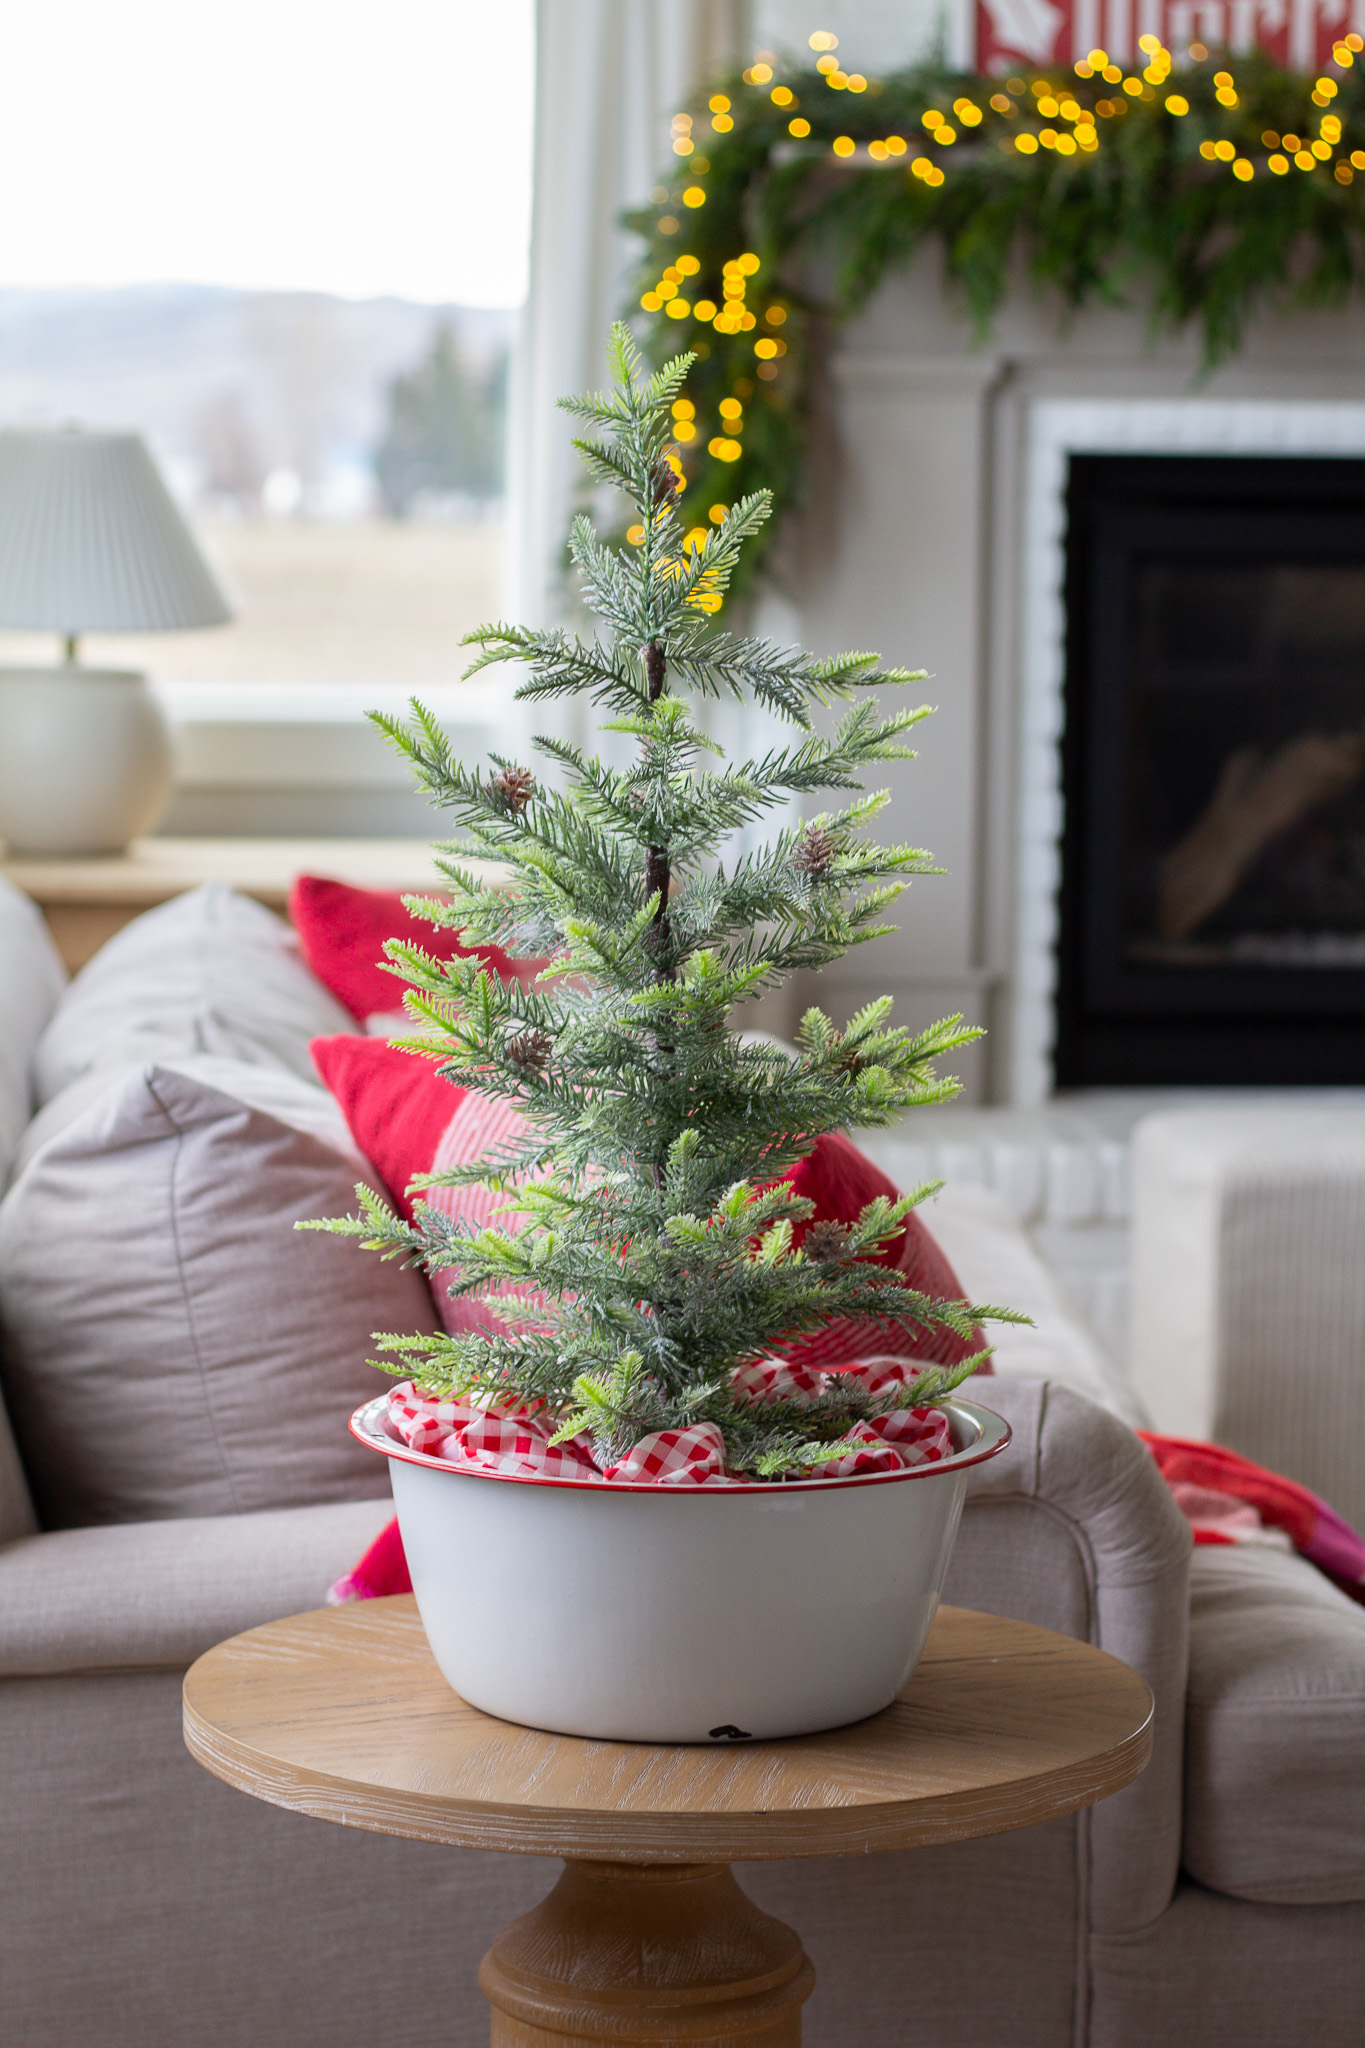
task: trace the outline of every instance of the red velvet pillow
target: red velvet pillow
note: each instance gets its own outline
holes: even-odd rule
[[[382,1039],[347,1034],[313,1039],[309,1049],[319,1075],[340,1106],[358,1146],[378,1174],[399,1213],[410,1221],[413,1211],[406,1190],[414,1176],[432,1170],[439,1142],[467,1091],[442,1078],[432,1061],[403,1051]]]
[[[508,1134],[517,1120],[514,1113],[443,1081],[433,1064],[379,1040],[343,1035],[313,1040],[310,1050],[320,1075],[340,1105],[358,1147],[382,1179],[400,1213],[412,1217],[406,1187],[415,1176],[473,1154],[482,1131],[492,1144]],[[838,1318],[813,1334],[782,1345],[787,1360],[820,1369],[876,1353],[954,1364],[982,1346],[980,1334],[970,1343],[941,1326],[881,1326]],[[899,1190],[846,1137],[832,1133],[818,1139],[810,1155],[785,1175],[798,1194],[815,1202],[814,1220],[851,1223],[877,1195],[894,1198]],[[909,1286],[936,1299],[962,1300],[965,1293],[948,1260],[918,1216],[912,1213],[900,1235],[879,1255],[878,1262],[896,1268]],[[482,1220],[491,1206],[478,1190],[448,1191],[460,1209]],[[459,1315],[438,1282],[433,1293],[448,1327],[469,1327],[468,1310]],[[799,1244],[808,1223],[793,1231]]]
[[[506,979],[515,979],[535,970],[531,963],[516,962],[498,946],[464,947],[450,929],[429,924],[406,910],[401,893],[359,888],[328,878],[306,875],[295,880],[287,906],[307,965],[329,990],[361,1023],[369,1016],[399,1011],[405,984],[382,966],[384,941],[395,937],[411,942],[437,958],[479,957]]]
[[[811,1335],[783,1343],[781,1351],[789,1362],[823,1370],[857,1356],[882,1353],[953,1365],[985,1346],[980,1330],[968,1342],[945,1327],[904,1325],[886,1327],[838,1318]],[[794,1226],[793,1239],[799,1246],[811,1224],[824,1219],[850,1225],[879,1194],[895,1200],[901,1190],[843,1134],[833,1133],[818,1138],[812,1152],[785,1176],[797,1194],[815,1203],[815,1213],[806,1224]],[[910,1214],[901,1232],[874,1260],[897,1270],[909,1287],[932,1298],[961,1301],[966,1294],[949,1261],[917,1213]],[[990,1360],[979,1370],[991,1372]]]

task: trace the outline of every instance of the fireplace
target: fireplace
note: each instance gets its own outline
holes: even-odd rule
[[[1365,1082],[1365,460],[1338,457],[1070,454],[1066,501],[1064,801],[1055,1053],[1057,1085]]]

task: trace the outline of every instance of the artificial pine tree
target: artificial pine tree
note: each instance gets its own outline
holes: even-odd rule
[[[634,546],[605,546],[586,517],[574,521],[570,550],[601,637],[493,625],[470,635],[477,661],[524,663],[523,700],[586,695],[635,746],[634,764],[621,771],[558,739],[533,743],[561,771],[562,789],[502,757],[486,779],[460,766],[435,720],[416,703],[411,724],[375,717],[464,836],[438,851],[451,899],[411,904],[429,922],[552,964],[533,987],[505,981],[473,959],[439,960],[396,940],[387,947],[425,1051],[452,1082],[517,1106],[528,1134],[497,1159],[430,1177],[423,1185],[492,1184],[518,1227],[473,1228],[420,1201],[410,1225],[363,1187],[361,1215],[318,1226],[354,1235],[498,1309],[487,1332],[376,1338],[421,1389],[532,1404],[565,1438],[586,1429],[604,1466],[656,1429],[714,1422],[733,1470],[774,1480],[846,1454],[855,1421],[945,1397],[980,1357],[876,1397],[845,1388],[812,1401],[748,1405],[729,1391],[732,1373],[837,1316],[946,1327],[966,1337],[991,1310],[927,1298],[864,1256],[888,1244],[929,1189],[870,1203],[851,1227],[821,1221],[792,1241],[813,1210],[779,1178],[826,1132],[882,1125],[910,1106],[945,1099],[958,1084],[933,1078],[932,1059],[978,1035],[956,1017],[916,1035],[886,1026],[890,999],[868,1005],[841,1032],[816,1008],[802,1019],[796,1052],[737,1032],[745,1002],[891,928],[879,921],[910,875],[934,872],[921,850],[875,845],[865,831],[888,795],[862,795],[741,857],[726,857],[735,832],[763,813],[820,790],[858,791],[867,765],[911,756],[900,740],[927,708],[882,717],[864,697],[826,738],[813,731],[812,707],[921,678],[858,653],[827,660],[723,632],[712,621],[743,543],[768,517],[767,493],[745,498],[708,531],[687,530],[671,414],[693,359],[684,354],[647,378],[627,328],[617,325],[608,351],[614,389],[563,403],[602,437],[575,442],[594,481],[621,490],[635,507]],[[796,730],[791,744],[730,767],[686,700],[727,695],[768,705]],[[512,891],[487,889],[458,862],[466,853],[511,867]]]

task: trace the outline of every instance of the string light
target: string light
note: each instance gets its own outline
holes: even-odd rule
[[[1177,60],[1155,33],[1139,36],[1131,74],[1098,44],[1059,75],[975,81],[981,100],[967,92],[918,116],[926,143],[939,152],[988,140],[1008,157],[1029,161],[1045,150],[1058,162],[1099,153],[1105,138],[1098,125],[1152,104],[1151,121],[1203,115],[1199,157],[1210,171],[1228,169],[1239,186],[1254,182],[1262,168],[1277,178],[1325,167],[1341,189],[1365,171],[1365,149],[1339,156],[1344,122],[1332,110],[1343,76],[1365,49],[1365,38],[1355,33],[1334,39],[1329,69],[1301,84],[1317,110],[1315,138],[1260,130],[1261,155],[1253,142],[1208,133],[1210,111],[1205,89],[1220,110],[1244,106],[1231,70],[1214,71],[1194,102],[1182,91],[1164,91]],[[723,263],[715,297],[698,295],[702,261],[682,252],[639,297],[643,312],[712,327],[727,339],[755,333],[740,355],[724,354],[731,394],[719,402],[716,431],[707,439],[692,399],[675,401],[671,429],[681,449],[694,464],[703,444],[712,461],[732,465],[743,460],[744,409],[738,393],[753,397],[780,376],[789,343],[777,332],[790,318],[786,305],[746,304],[747,281],[762,268],[756,252],[748,251]],[[757,91],[737,102],[725,91],[711,94],[699,116],[679,112],[671,122],[671,145],[691,179],[680,191],[657,186],[650,193],[660,237],[678,234],[681,214],[706,206],[708,158],[698,153],[699,134],[727,134],[743,123],[749,140],[771,140],[775,130],[803,143],[814,131],[794,88],[774,75],[775,56],[760,51],[743,77]],[[828,122],[820,146],[863,176],[905,158],[907,179],[934,191],[945,185],[945,167],[902,135],[830,134]],[[881,89],[840,63],[837,36],[820,29],[807,38],[817,71],[832,92],[862,93]],[[702,524],[689,529],[671,573],[687,575],[686,558],[705,548],[709,528]],[[687,600],[707,610],[719,609],[721,598],[702,578]],[[707,511],[711,529],[724,523],[729,508],[719,501]],[[781,112],[782,122],[760,127],[765,104]],[[1209,56],[1202,43],[1188,45],[1190,61],[1202,64]],[[702,360],[713,354],[707,340],[692,343]],[[626,537],[638,546],[646,531],[632,527]],[[815,148],[800,158],[808,166],[819,160]],[[727,193],[724,218],[738,218]],[[1048,179],[1045,161],[1032,175]],[[1038,125],[1018,119],[1033,111]],[[734,374],[747,359],[748,375]],[[1113,97],[1091,96],[1114,87]]]

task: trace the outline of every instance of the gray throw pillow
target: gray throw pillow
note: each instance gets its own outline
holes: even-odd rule
[[[10,1163],[32,1111],[31,1072],[36,1046],[66,986],[66,972],[37,904],[7,881],[0,877],[0,1188],[4,1183]]]
[[[43,1105],[83,1073],[105,1067],[206,1054],[286,1069],[311,1084],[315,1079],[307,1048],[312,1037],[354,1030],[354,1022],[305,965],[293,930],[269,909],[219,883],[210,883],[146,912],[115,934],[69,984],[40,1040],[33,1065],[37,1101]]]
[[[43,1114],[45,1142],[31,1152],[0,1207],[0,1367],[6,1401],[42,1524],[50,1528],[280,1508],[382,1495],[389,1485],[385,1465],[348,1436],[348,1413],[385,1383],[366,1363],[373,1331],[440,1328],[421,1275],[363,1253],[353,1241],[292,1230],[295,1219],[352,1212],[356,1180],[375,1181],[326,1091],[279,1071],[206,1056],[116,1071],[93,1103],[82,1085]]]

